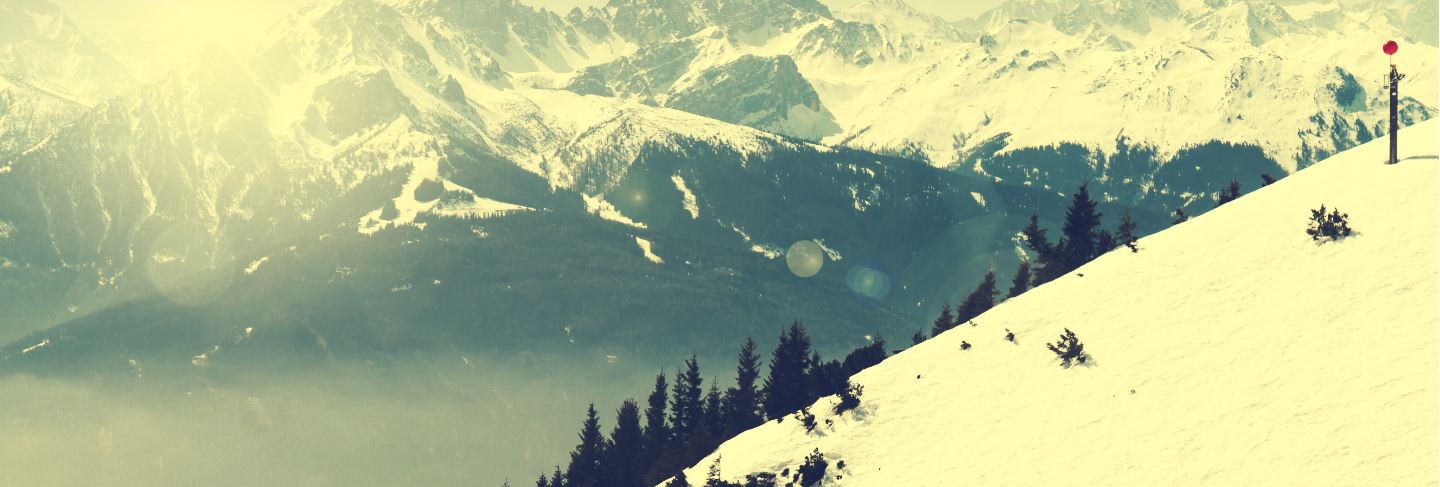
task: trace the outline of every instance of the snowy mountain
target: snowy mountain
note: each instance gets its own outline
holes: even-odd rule
[[[836,416],[831,410],[836,398],[822,398],[810,408],[820,424],[811,433],[793,420],[769,423],[739,435],[686,472],[689,479],[704,479],[716,461],[724,480],[741,481],[750,473],[794,474],[806,456],[818,451],[828,463],[821,485],[1202,484],[1426,484],[1437,476],[1435,430],[1415,424],[1437,412],[1436,270],[1437,155],[1440,125],[1432,121],[1401,131],[1400,165],[1386,165],[1388,143],[1381,139],[1337,155],[1205,215],[1139,241],[1139,253],[1117,250],[1062,278],[1006,302],[964,325],[890,358],[853,377],[864,388],[859,409]],[[1305,234],[1307,215],[1322,205],[1346,213],[1356,233],[1338,241],[1315,241]],[[1077,336],[1090,360],[1066,368],[1046,346],[1068,329]]]
[[[272,221],[275,228],[304,224],[331,201],[381,171],[408,171],[407,183],[351,220],[368,231],[413,221],[419,207],[436,208],[408,196],[425,181],[436,181],[459,197],[445,205],[453,215],[535,210],[537,194],[459,185],[453,176],[458,150],[531,173],[553,189],[569,189],[581,168],[605,168],[614,182],[631,162],[575,159],[584,140],[635,148],[667,138],[666,123],[641,123],[662,132],[628,131],[626,142],[584,137],[636,117],[657,120],[674,117],[635,104],[676,109],[728,123],[692,122],[717,132],[693,135],[726,143],[755,137],[732,125],[907,157],[996,180],[1058,193],[1091,179],[1105,198],[1159,213],[1203,203],[1231,179],[1288,172],[1318,158],[1373,137],[1381,130],[1382,92],[1356,67],[1374,62],[1348,40],[1382,33],[1400,11],[1375,5],[1347,14],[1342,42],[1308,24],[1302,8],[1259,1],[1196,2],[1093,0],[1064,7],[1039,0],[1003,5],[971,24],[951,26],[895,0],[879,0],[836,14],[814,1],[653,2],[621,0],[563,17],[515,2],[337,0],[316,3],[277,26],[254,54],[214,49],[144,88],[107,101],[16,164],[8,183],[38,194],[16,200],[18,256],[48,263],[129,262],[142,221],[152,215],[193,223],[208,235],[247,241],[249,236],[226,235],[223,220]],[[1429,118],[1434,109],[1434,46],[1408,45],[1405,123]],[[84,40],[59,16],[43,39]],[[129,174],[96,192],[87,188],[118,171]],[[96,202],[86,210],[58,216],[57,210],[85,200]],[[133,209],[102,216],[98,209],[116,200]],[[593,199],[612,188],[593,185],[580,190]],[[74,53],[55,65],[90,66]],[[41,3],[16,1],[12,7],[42,12]],[[191,191],[156,178],[198,182]],[[155,197],[165,187],[191,194]],[[39,125],[68,125],[71,115]]]
[[[75,94],[87,105],[132,88],[135,82],[120,63],[100,48],[87,36],[56,6],[44,0],[7,0],[0,3],[0,73],[10,73],[27,76],[62,87],[64,91]]]
[[[1043,1],[1009,2],[973,20],[950,25],[896,0],[867,2],[839,12],[782,5],[751,5],[784,20],[750,30],[736,29],[734,19],[702,3],[651,4],[618,0],[603,9],[574,12],[566,19],[588,29],[593,39],[624,39],[626,44],[574,74],[535,78],[582,93],[616,96],[679,109],[809,140],[908,153],[938,165],[966,167],[995,154],[1072,142],[1102,154],[1115,154],[1117,141],[1156,148],[1154,166],[1164,165],[1182,149],[1214,142],[1259,146],[1267,157],[1289,171],[1373,136],[1381,113],[1378,78],[1374,49],[1356,50],[1354,40],[1383,38],[1406,30],[1429,7],[1411,4],[1346,7],[1341,21],[1310,4],[1279,5],[1261,0],[1202,2],[1092,0],[1061,4]],[[1406,122],[1431,117],[1437,98],[1432,75],[1435,43],[1422,37],[1402,53],[1404,64],[1415,67]],[[619,28],[633,22],[666,34],[648,37]],[[729,106],[715,101],[737,95],[757,102],[753,106]],[[707,101],[676,104],[680,91]],[[1175,119],[1186,119],[1194,130],[1175,132]],[[1056,112],[1089,113],[1094,117],[1053,117]],[[773,84],[799,87],[791,90],[765,90]],[[756,58],[779,64],[756,67]],[[713,87],[701,82],[718,79],[726,81]]]
[[[580,59],[609,61],[627,42],[512,2],[510,19],[470,14],[463,2],[342,1],[316,3],[276,26],[252,53],[213,47],[150,83],[97,103],[15,157],[0,178],[0,302],[9,311],[0,317],[0,376],[31,374],[67,381],[100,376],[151,384],[173,394],[199,382],[238,391],[260,386],[210,383],[215,377],[260,378],[306,371],[327,378],[333,367],[386,365],[421,357],[441,363],[500,363],[485,374],[487,398],[469,406],[489,413],[479,438],[524,437],[513,443],[474,441],[474,457],[428,459],[424,470],[449,475],[443,485],[501,476],[500,467],[473,473],[476,457],[528,473],[570,438],[552,419],[588,397],[619,395],[635,378],[694,350],[713,363],[729,358],[712,345],[769,335],[798,317],[827,332],[817,350],[845,350],[872,334],[905,335],[914,321],[988,268],[1016,265],[1014,234],[1031,212],[1057,222],[1064,200],[1050,192],[861,151],[824,146],[678,110],[555,88]],[[774,68],[761,85],[734,80],[722,69],[702,79],[731,91],[677,90],[676,103],[713,106],[774,81],[777,94],[802,93],[783,57],[753,57],[736,66]],[[811,279],[800,279],[786,269],[785,249],[808,239],[828,248],[825,267]],[[845,279],[858,266],[882,273],[894,286],[856,290]],[[527,392],[521,379],[537,369],[552,375],[550,395]],[[229,465],[192,459],[201,478]],[[940,273],[933,261],[955,262],[971,274]],[[757,96],[738,108],[766,108]],[[41,472],[35,483],[63,483]]]
[[[1173,207],[1210,208],[1210,196],[1232,179],[1280,175],[1379,134],[1381,108],[1373,47],[1355,48],[1351,39],[1384,39],[1427,7],[1325,7],[1246,1],[1089,0],[1081,3],[1011,2],[972,22],[950,24],[892,0],[835,11],[814,0],[621,0],[560,15],[513,0],[325,0],[313,3],[276,25],[249,51],[210,47],[139,87],[54,8],[37,0],[0,0],[0,73],[0,106],[0,308],[0,376],[170,378],[198,390],[342,364],[373,368],[417,357],[423,370],[434,360],[503,363],[506,380],[549,367],[553,388],[533,397],[486,383],[482,409],[507,429],[480,431],[481,438],[524,438],[519,446],[415,467],[447,478],[383,477],[394,484],[468,484],[474,458],[492,458],[528,473],[571,438],[549,419],[520,413],[578,408],[586,398],[619,399],[633,380],[696,349],[707,363],[731,359],[714,345],[770,335],[796,318],[809,322],[824,353],[849,349],[876,333],[902,337],[990,268],[1006,274],[1018,263],[1016,232],[1032,213],[1051,226],[1063,217],[1063,194],[1089,179],[1111,217],[1132,206],[1144,232],[1162,226]],[[1434,112],[1434,42],[1403,47],[1407,125]],[[824,268],[801,280],[786,268],[785,251],[803,240],[825,249]],[[848,277],[861,270],[884,284],[858,288]]]
[[[972,20],[948,24],[896,0],[870,1],[838,12],[781,5],[754,6],[783,19],[753,30],[736,29],[733,18],[684,2],[656,5],[618,0],[604,8],[573,12],[565,19],[618,47],[571,73],[547,70],[528,73],[522,82],[673,108],[794,137],[926,160],[935,165],[1055,190],[1093,179],[1107,198],[1161,210],[1193,206],[1215,195],[1231,178],[1252,179],[1259,173],[1288,173],[1382,132],[1386,106],[1381,82],[1385,67],[1374,46],[1391,37],[1407,37],[1397,62],[1411,75],[1403,90],[1402,124],[1431,118],[1437,106],[1435,41],[1412,33],[1411,24],[1432,25],[1425,2],[1350,5],[1263,1],[1093,0],[1057,3],[1040,0],[1008,2]],[[1191,164],[1199,152],[1207,158],[1247,162],[1205,164],[1204,178],[1174,179],[1175,167]],[[617,27],[635,21],[667,34],[651,38]],[[1124,167],[1107,165],[1114,159],[1126,159]]]
[[[79,101],[54,87],[44,86],[35,79],[16,74],[0,74],[0,168],[9,168],[8,161],[26,149],[41,142],[56,132],[65,124],[79,117],[87,108]]]

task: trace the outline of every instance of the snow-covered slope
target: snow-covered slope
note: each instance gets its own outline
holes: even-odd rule
[[[854,377],[865,389],[859,410],[836,417],[829,411],[835,398],[822,398],[811,409],[822,423],[810,434],[796,421],[771,422],[739,436],[686,472],[689,479],[703,479],[717,456],[724,477],[734,481],[754,472],[794,472],[806,454],[818,449],[830,463],[825,485],[1434,485],[1437,474],[1437,308],[1437,200],[1437,128],[1433,120],[1401,132],[1401,164],[1384,165],[1388,148],[1382,139],[1336,156],[1202,216],[1140,241],[1140,252],[1114,251],[1069,275],[1002,304],[974,321],[897,355]],[[1323,204],[1347,213],[1356,235],[1337,242],[1317,243],[1304,233],[1311,209]],[[1073,329],[1093,360],[1065,369],[1044,344]],[[1015,332],[1017,343],[1005,341],[1006,329]]]

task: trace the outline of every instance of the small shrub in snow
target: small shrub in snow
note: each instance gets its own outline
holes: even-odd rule
[[[1267,186],[1276,182],[1276,179],[1268,173],[1262,173],[1260,176],[1262,180],[1262,186]]]
[[[1321,205],[1319,209],[1312,210],[1310,225],[1306,232],[1314,240],[1319,241],[1327,239],[1333,241],[1342,239],[1351,235],[1352,231],[1348,224],[1348,214],[1342,214],[1336,209],[1327,214],[1325,205]]]
[[[1015,334],[1009,330],[1007,329],[1006,328],[1007,333],[1005,337],[1007,341],[1014,343],[1016,340]]]
[[[808,407],[800,409],[796,414],[796,417],[801,423],[807,432],[813,431],[817,424],[815,416],[809,412]]]
[[[968,350],[971,348],[971,344],[965,341],[962,341],[960,348],[963,350]]]
[[[1069,367],[1073,364],[1085,364],[1089,356],[1084,351],[1084,346],[1078,339],[1073,331],[1067,328],[1056,343],[1047,343],[1047,347],[1061,359],[1062,363],[1062,367]]]
[[[812,453],[807,456],[804,462],[797,470],[798,479],[801,487],[808,487],[820,484],[823,479],[828,463],[816,448]]]
[[[1184,222],[1188,220],[1188,215],[1185,214],[1183,208],[1179,208],[1174,211],[1175,218],[1172,222],[1172,225],[1179,224]]]
[[[840,402],[833,407],[836,414],[841,414],[847,411],[852,410],[859,406],[861,397],[863,393],[863,386],[851,383],[847,379],[846,386],[839,394]]]
[[[740,484],[726,481],[721,479],[721,470],[720,468],[721,458],[717,456],[716,460],[711,464],[704,487],[744,487]]]

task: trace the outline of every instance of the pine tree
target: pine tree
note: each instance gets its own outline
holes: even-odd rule
[[[1099,231],[1096,235],[1096,246],[1097,254],[1089,260],[1091,260],[1105,254],[1119,246],[1116,240],[1115,236],[1105,231]]]
[[[686,460],[701,458],[720,444],[725,423],[721,395],[717,386],[713,382],[702,403],[702,412],[696,432],[692,437],[689,454]]]
[[[1132,218],[1130,210],[1128,208],[1123,211],[1120,224],[1117,229],[1116,238],[1116,242],[1127,247],[1133,252],[1138,252],[1139,248],[1136,244],[1138,241],[1138,237],[1135,233],[1138,227]]]
[[[545,475],[541,474],[538,478],[536,483],[536,487],[551,487]]]
[[[933,323],[932,326],[931,336],[936,336],[952,328],[957,325],[954,314],[953,315],[951,306],[948,302],[943,305],[941,313]]]
[[[551,478],[550,487],[570,487],[568,480],[557,464]]]
[[[683,470],[680,470],[668,484],[665,485],[668,487],[690,487],[690,486]]]
[[[609,484],[615,487],[639,487],[643,485],[641,477],[642,467],[641,459],[643,439],[638,406],[635,401],[627,399],[617,411],[616,425],[610,436],[610,446],[606,452],[604,476]]]
[[[1276,182],[1275,178],[1267,173],[1262,173],[1260,177],[1261,177],[1262,181],[1262,186],[1267,186]]]
[[[1108,236],[1101,236],[1105,232],[1100,229],[1102,213],[1097,211],[1098,204],[1089,197],[1088,182],[1081,185],[1073,197],[1062,230],[1062,248],[1059,256],[1063,262],[1063,270],[1051,277],[1057,277],[1078,268],[1109,249],[1102,248],[1103,242]]]
[[[718,439],[723,432],[725,423],[724,409],[722,395],[716,384],[712,382],[711,386],[705,398],[702,424],[711,436]]]
[[[1030,282],[1032,278],[1032,274],[1029,260],[1022,260],[1013,279],[1010,287],[1006,295],[1006,299],[1016,297],[1028,291]]]
[[[1031,286],[1039,286],[1067,272],[1063,267],[1061,256],[1061,251],[1064,245],[1063,241],[1058,245],[1050,243],[1046,235],[1046,231],[1038,226],[1038,216],[1032,214],[1028,225],[1021,232],[1026,241],[1026,245],[1035,253],[1037,260],[1032,266],[1033,281]]]
[[[808,392],[802,404],[808,404],[821,397],[837,393],[843,385],[844,381],[848,376],[839,361],[832,360],[827,362],[822,360],[818,353],[813,353],[808,363],[806,374],[809,383]]]
[[[1185,213],[1183,208],[1178,208],[1174,211],[1175,219],[1172,221],[1172,225],[1175,225],[1186,222],[1188,219],[1188,215]]]
[[[1025,238],[1027,246],[1033,251],[1042,256],[1051,254],[1054,250],[1046,235],[1046,231],[1038,226],[1038,216],[1033,213],[1028,224],[1022,231],[1022,236]]]
[[[705,487],[723,487],[727,484],[721,479],[721,474],[720,465],[721,459],[718,455],[710,466]]]
[[[923,330],[917,330],[912,336],[912,345],[918,345],[922,343],[927,340],[927,338]]]
[[[886,342],[882,336],[875,336],[869,344],[854,350],[845,357],[841,365],[847,377],[870,367],[878,364],[886,358]]]
[[[592,402],[588,408],[580,435],[580,442],[571,453],[571,461],[567,470],[566,477],[569,487],[598,487],[605,484],[601,475],[602,460],[605,453],[605,444],[606,440],[601,431],[598,415]]]
[[[655,386],[648,398],[645,416],[646,423],[642,438],[642,479],[644,485],[654,485],[666,477],[669,467],[668,462],[672,448],[672,434],[666,422],[666,401],[668,389],[665,377],[663,373],[657,375]]]
[[[691,444],[701,428],[701,422],[703,414],[702,390],[702,379],[696,357],[692,355],[690,359],[686,359],[684,372],[677,372],[676,380],[672,388],[670,423],[673,433],[676,450],[682,452],[690,451]]]
[[[781,334],[780,341],[771,358],[768,376],[764,382],[763,407],[767,418],[772,419],[782,418],[803,406],[806,398],[809,396],[807,371],[810,351],[810,340],[803,327],[797,320],[792,325],[788,331]]]
[[[727,390],[725,397],[725,428],[722,437],[729,438],[763,423],[760,410],[760,402],[758,388],[760,358],[757,352],[757,344],[748,337],[738,356],[737,377],[736,386]]]
[[[968,295],[956,311],[955,320],[957,324],[967,322],[979,316],[993,307],[995,295],[997,291],[995,274],[992,269],[985,276],[979,286]]]
[[[1241,192],[1241,185],[1237,178],[1232,180],[1225,189],[1218,194],[1216,207],[1219,207],[1238,198]]]

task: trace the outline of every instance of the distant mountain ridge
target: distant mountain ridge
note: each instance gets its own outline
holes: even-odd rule
[[[110,96],[122,93],[135,86],[136,82],[118,61],[99,47],[56,6],[44,0],[8,0],[0,3],[0,72],[27,76],[61,86],[66,91],[73,93],[87,104],[92,104]]]

